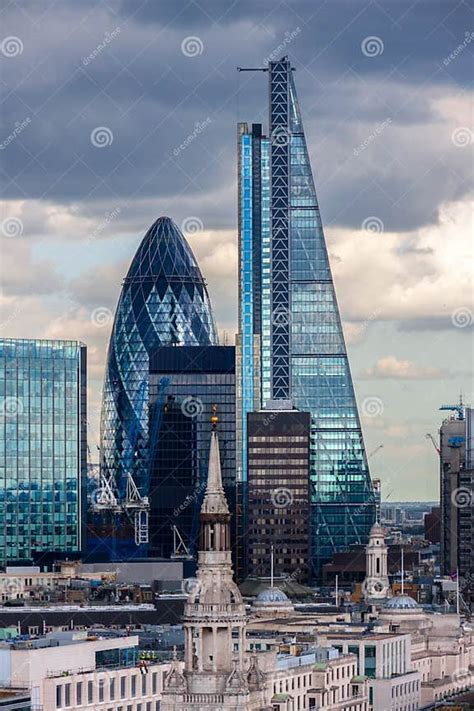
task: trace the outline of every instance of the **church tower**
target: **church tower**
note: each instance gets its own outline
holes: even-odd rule
[[[385,600],[391,594],[388,576],[388,550],[385,540],[385,535],[384,530],[378,521],[372,527],[370,532],[368,545],[366,547],[366,577],[363,584],[364,597],[368,603],[375,603],[380,600]]]
[[[213,412],[207,486],[200,514],[201,527],[198,560],[197,580],[185,604],[183,622],[185,634],[185,659],[183,672],[175,659],[165,682],[162,700],[162,711],[194,711],[226,709],[244,711],[256,711],[265,708],[264,676],[258,665],[256,656],[249,660],[246,654],[246,613],[241,594],[233,578],[230,538],[230,514],[222,484],[217,425],[218,417]]]

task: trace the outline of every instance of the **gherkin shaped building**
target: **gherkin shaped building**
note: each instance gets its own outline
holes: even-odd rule
[[[206,285],[191,249],[177,225],[169,217],[160,217],[148,230],[137,251],[124,281],[116,312],[108,350],[101,416],[101,474],[108,479],[112,477],[119,499],[123,500],[126,494],[127,474],[131,473],[142,496],[150,495],[147,466],[149,454],[149,362],[151,353],[161,346],[198,346],[217,345],[218,337]]]

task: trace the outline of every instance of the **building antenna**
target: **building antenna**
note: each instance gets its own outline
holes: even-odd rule
[[[271,566],[271,589],[273,589],[274,585],[274,547],[272,543],[271,548],[271,562],[270,560]]]
[[[401,595],[404,595],[404,551],[403,546],[402,544],[401,551]]]

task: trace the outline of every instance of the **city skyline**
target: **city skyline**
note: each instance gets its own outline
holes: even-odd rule
[[[232,10],[222,17],[218,4],[208,3],[208,14],[191,2],[174,14],[170,5],[146,3],[137,11],[125,2],[115,11],[93,2],[79,9],[68,2],[54,12],[26,3],[23,13],[12,5],[3,12],[11,35],[21,42],[7,52],[5,76],[12,89],[2,128],[2,154],[7,179],[1,220],[5,286],[0,320],[2,337],[73,338],[86,342],[89,354],[89,444],[98,443],[98,419],[106,351],[122,280],[145,230],[159,215],[169,215],[183,228],[206,280],[220,330],[233,343],[236,324],[237,284],[235,123],[253,116],[265,83],[260,76],[242,79],[234,69],[238,64],[260,65],[287,52],[295,65],[309,149],[315,170],[321,208],[368,453],[384,445],[370,461],[372,476],[382,478],[382,499],[434,499],[438,492],[438,461],[425,433],[435,434],[443,417],[437,408],[463,394],[466,402],[472,402],[469,360],[472,349],[468,334],[473,318],[469,297],[468,239],[470,219],[468,185],[470,125],[466,76],[471,50],[467,13],[461,3],[449,14],[451,3],[442,3],[428,16],[408,3],[385,3],[385,13],[371,4],[336,3],[350,14],[342,20],[321,3],[313,9],[300,2],[297,13],[282,3],[271,13],[270,6],[255,10],[240,1],[238,18]],[[49,22],[57,40],[47,49],[40,29]],[[408,47],[399,45],[402,31]]]

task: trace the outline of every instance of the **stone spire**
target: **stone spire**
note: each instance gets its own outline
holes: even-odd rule
[[[222,483],[219,445],[217,432],[214,427],[211,436],[208,471],[207,485],[205,494],[201,509],[201,514],[225,514],[229,515],[229,510]]]
[[[252,711],[265,708],[265,680],[254,660],[247,671],[246,636],[246,612],[240,591],[233,579],[230,538],[230,514],[223,487],[220,463],[216,407],[213,408],[207,487],[200,514],[201,525],[197,575],[184,608],[183,623],[185,635],[185,657],[182,678],[173,666],[163,690],[162,711],[197,711],[220,708],[232,711]]]

